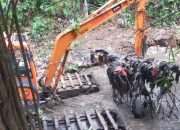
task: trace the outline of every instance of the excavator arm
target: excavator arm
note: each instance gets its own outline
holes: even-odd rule
[[[55,76],[55,86],[54,84],[53,89],[55,92],[59,81],[61,77],[62,76],[66,61],[70,46],[72,42],[87,32],[95,28],[96,27],[109,19],[120,12],[122,10],[129,6],[133,3],[138,1],[140,0],[124,0],[113,5],[112,4],[118,0],[110,0],[110,1],[98,10],[96,11],[91,15],[90,15],[89,19],[82,23],[78,29],[79,30],[73,29],[64,31],[66,32],[61,33],[57,36],[55,41],[54,46],[53,52],[51,56],[49,65],[46,72],[45,79],[45,87],[50,86],[53,79]],[[143,0],[141,1],[145,1],[147,0]]]

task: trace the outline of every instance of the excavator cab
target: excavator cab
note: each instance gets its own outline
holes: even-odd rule
[[[28,73],[29,73],[33,87],[33,91],[35,94],[36,99],[38,99],[38,88],[39,90],[37,79],[36,68],[33,60],[33,56],[26,41],[27,41],[26,38],[27,37],[26,34],[21,34],[21,37],[23,41],[23,48],[24,46],[26,60],[28,64],[28,69],[26,69],[23,57],[22,52],[18,38],[18,36],[15,32],[11,37],[11,41],[12,43],[13,49],[15,56],[15,60],[13,60],[13,58],[12,54],[10,54],[10,58],[12,61],[12,67],[14,71],[13,71],[16,78],[16,81],[20,95],[20,98],[23,99],[22,92],[18,78],[18,74],[21,78],[22,82],[24,91],[25,91],[26,100],[31,101],[33,100],[32,92],[30,88],[30,86],[28,80]],[[18,70],[18,71],[14,69],[16,69],[15,64],[17,64]]]

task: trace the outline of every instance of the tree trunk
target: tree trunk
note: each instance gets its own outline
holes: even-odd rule
[[[1,115],[0,117],[0,130],[6,130],[5,126],[1,118]]]
[[[85,19],[86,18],[88,17],[88,5],[87,0],[80,0],[81,7],[82,15]]]
[[[0,130],[27,130],[27,124],[25,116],[20,100],[16,84],[15,79],[10,66],[10,62],[6,45],[5,39],[3,33],[3,29],[1,25],[3,25],[1,19],[0,22]]]
[[[88,16],[88,7],[87,0],[84,0],[84,4],[82,5],[84,5],[83,10],[84,14],[83,12],[85,18],[89,17]]]

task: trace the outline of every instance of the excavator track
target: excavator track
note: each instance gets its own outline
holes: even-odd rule
[[[60,95],[61,98],[67,98],[77,96],[81,94],[88,94],[90,93],[99,91],[99,86],[96,81],[93,77],[93,75],[92,74],[80,73],[74,72],[76,73],[68,73],[61,77],[61,80],[57,88],[57,94]]]
[[[50,119],[48,119],[45,117],[42,118],[42,122],[43,130],[126,130],[125,126],[124,125],[121,121],[118,116],[114,111],[107,109],[102,110],[94,109],[93,112],[85,111],[84,113],[80,114],[75,113],[70,115],[57,115]],[[38,125],[35,123],[34,122],[34,126],[38,129]]]

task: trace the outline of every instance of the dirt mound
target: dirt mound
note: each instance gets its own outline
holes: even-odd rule
[[[119,26],[112,24],[114,23],[107,23],[103,25],[102,25],[96,29],[86,34],[81,40],[81,42],[84,44],[80,44],[77,48],[79,49],[83,49],[88,51],[100,48],[105,49],[111,52],[122,54],[126,53],[133,52],[134,48],[133,43],[133,29],[123,28],[117,27]]]
[[[174,47],[178,47],[180,43],[180,36],[179,38],[180,33],[177,31],[180,31],[180,27],[179,29],[178,26],[177,27],[172,29],[173,28],[157,28],[149,29],[148,31],[147,38],[148,44],[151,46],[156,45],[165,46],[163,47],[169,46]]]

